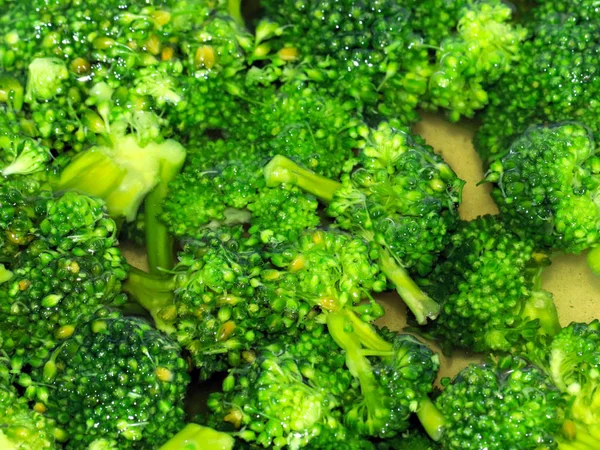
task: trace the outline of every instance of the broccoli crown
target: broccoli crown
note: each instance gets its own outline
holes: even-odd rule
[[[432,294],[441,302],[441,312],[437,320],[430,325],[430,333],[449,347],[458,346],[472,349],[476,351],[501,350],[506,351],[514,349],[542,334],[553,335],[560,329],[556,310],[550,294],[538,288],[539,268],[547,262],[545,255],[535,253],[533,243],[529,240],[522,240],[508,229],[505,224],[493,216],[484,216],[472,221],[461,223],[444,253],[444,259],[434,270],[429,278]]]
[[[100,438],[113,440],[123,449],[135,448],[154,449],[166,441],[184,425],[183,400],[189,380],[186,361],[179,355],[180,349],[177,344],[141,319],[124,317],[117,313],[101,311],[86,324],[78,327],[71,336],[55,348],[43,366],[33,372],[34,383],[37,383],[35,396],[47,407],[46,415],[54,420],[68,435],[67,449],[80,449]]]
[[[322,223],[317,210],[319,205],[317,199],[311,195],[305,193],[295,186],[283,186],[276,188],[262,188],[255,202],[248,205],[248,209],[252,215],[249,230],[250,234],[258,234],[262,242],[273,245],[283,242],[294,242],[307,229],[313,229]]]
[[[299,165],[283,155],[276,155],[264,168],[264,175],[267,187],[273,187],[282,184],[293,184],[328,204],[328,212],[335,220],[337,225],[379,247],[379,263],[383,271],[420,323],[425,324],[428,318],[435,318],[439,312],[439,305],[422,291],[409,276],[407,269],[424,274],[430,271],[439,253],[448,241],[449,231],[453,230],[458,219],[457,207],[461,199],[461,193],[464,182],[458,178],[451,168],[420,139],[412,136],[406,128],[394,128],[390,123],[381,123],[377,129],[371,130],[361,126],[361,150],[358,157],[349,161],[345,166],[346,172],[341,178],[341,183],[323,176]]]
[[[556,386],[572,400],[570,408],[570,416],[583,424],[594,426],[600,423],[600,386],[598,376],[600,368],[600,323],[597,319],[589,323],[572,323],[563,329],[552,341],[547,363],[548,370]]]
[[[470,0],[407,0],[402,3],[411,11],[411,25],[423,38],[425,44],[432,45],[438,45],[443,39],[452,35],[455,30],[461,15],[461,11],[471,3]]]
[[[560,393],[545,374],[538,368],[517,357],[508,356],[488,361],[482,365],[471,365],[461,371],[453,381],[443,379],[444,390],[434,402],[447,420],[445,432],[442,438],[442,447],[448,450],[469,448],[480,449],[520,449],[557,448],[556,437],[560,432],[564,419],[566,404]]]
[[[484,107],[488,102],[487,88],[512,68],[514,62],[518,60],[521,44],[526,35],[525,29],[510,23],[513,8],[499,0],[469,2],[458,9],[457,7],[462,1],[450,2],[451,8],[443,8],[433,13],[434,17],[439,14],[444,25],[448,9],[457,14],[456,33],[446,37],[436,45],[440,47],[436,52],[436,63],[431,68],[426,102],[436,107],[441,107],[449,111],[449,118],[457,122],[461,116],[473,117],[475,111]],[[436,0],[426,2],[428,7],[433,7]],[[445,22],[453,22],[453,18]],[[435,29],[434,35],[439,33]]]
[[[373,258],[377,256],[375,252],[370,251],[368,244],[361,239],[340,232],[319,230],[304,233],[296,242],[278,246],[271,250],[271,261],[280,271],[276,274],[270,271],[265,273],[265,284],[277,277],[276,288],[284,295],[291,295],[309,303],[311,307],[316,306],[325,311],[337,311],[345,307],[353,307],[365,314],[365,318],[372,315],[376,318],[383,314],[383,310],[371,297],[371,292],[381,292],[386,288],[387,282]],[[369,305],[359,303],[367,299],[371,301]]]
[[[3,365],[0,361],[0,446],[5,449],[16,450],[50,450],[59,448],[55,441],[54,428],[53,422],[40,413],[30,409],[25,398],[20,396],[17,392],[7,381],[3,375]]]
[[[429,402],[427,396],[432,390],[432,386],[439,368],[439,358],[426,346],[412,336],[384,331],[379,334],[373,327],[363,322],[352,312],[346,310],[326,316],[329,331],[336,342],[345,352],[347,366],[351,374],[358,380],[360,387],[360,395],[344,405],[344,424],[364,437],[393,437],[409,428],[411,414],[419,411],[423,403]]]
[[[25,356],[32,365],[38,365],[55,343],[71,335],[78,324],[84,321],[103,305],[119,305],[124,303],[125,297],[121,292],[121,283],[127,276],[128,267],[117,246],[115,235],[116,224],[108,218],[101,202],[82,195],[71,192],[29,208],[29,212],[41,213],[32,234],[25,235],[27,246],[23,248],[9,264],[13,276],[1,288],[0,310],[6,327],[0,333],[3,337],[5,350]]]
[[[314,448],[333,448],[334,444],[342,445],[347,436],[341,421],[340,408],[344,397],[352,387],[354,379],[345,367],[345,359],[334,341],[322,325],[305,331],[294,339],[283,335],[260,349],[252,363],[244,367],[230,370],[223,383],[223,392],[212,394],[208,402],[212,415],[211,421],[220,428],[240,430],[239,438],[265,448],[299,448],[307,446]],[[315,447],[312,441],[322,443],[325,447]]]
[[[578,253],[594,245],[599,240],[600,216],[595,200],[600,180],[597,174],[600,170],[600,161],[596,155],[596,147],[589,129],[579,124],[568,123],[531,128],[513,142],[508,153],[502,158],[492,163],[485,179],[495,183],[492,195],[499,208],[513,229],[522,230],[540,246],[572,253]]]
[[[321,1],[317,2],[286,0],[261,2],[264,12],[264,20],[279,26],[275,33],[277,37],[267,42],[282,60],[300,61],[300,70],[304,77],[322,83],[335,96],[343,95],[366,112],[396,117],[404,123],[415,122],[418,118],[415,110],[419,96],[426,88],[425,77],[406,77],[407,69],[427,63],[428,51],[419,46],[420,38],[412,32],[409,12],[396,2],[375,0],[364,2],[352,0]],[[257,35],[264,30],[259,23]]]
[[[438,253],[443,249],[448,240],[448,232],[454,228],[458,217],[457,205],[460,201],[463,182],[443,160],[418,138],[414,137],[405,129],[396,129],[384,122],[376,129],[370,131],[362,143],[359,157],[351,172],[343,177],[341,188],[334,193],[328,211],[342,228],[370,238],[384,246],[405,267],[424,274],[430,271]]]
[[[262,168],[268,157],[251,142],[234,140],[219,140],[215,141],[206,141],[201,148],[197,149],[191,154],[182,171],[169,185],[169,192],[163,204],[164,211],[161,218],[175,235],[195,237],[202,234],[202,229],[212,221],[227,221],[227,208],[242,209],[258,199],[260,190],[264,185],[262,174]]]
[[[284,155],[324,176],[337,179],[343,171],[346,161],[352,157],[358,144],[358,130],[363,124],[358,114],[342,101],[330,95],[314,84],[289,82],[282,85],[275,94],[275,99],[254,106],[250,112],[255,118],[251,131],[242,128],[240,137],[255,135],[261,141],[270,157],[280,154]]]
[[[596,55],[598,51],[598,21],[587,22],[573,14],[549,15],[544,20],[533,22],[529,39],[522,45],[519,62],[489,90],[490,104],[482,116],[482,124],[474,138],[475,147],[484,161],[488,163],[506,154],[510,149],[510,142],[532,125],[559,122],[567,120],[576,120],[589,126],[594,132],[598,132],[598,104],[596,100],[600,82],[597,72]]]
[[[271,289],[264,286],[261,281],[261,274],[268,265],[255,245],[255,239],[244,239],[242,227],[224,228],[213,230],[205,228],[203,236],[186,243],[171,278],[152,277],[140,271],[133,270],[124,288],[153,315],[158,328],[174,336],[190,354],[193,362],[200,370],[200,379],[207,379],[216,372],[225,370],[231,366],[238,366],[251,357],[252,351],[266,334],[293,331],[298,327],[298,321],[308,313],[310,307],[302,304],[297,300],[276,297]]]

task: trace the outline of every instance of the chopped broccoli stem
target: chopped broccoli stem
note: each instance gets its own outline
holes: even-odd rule
[[[227,5],[228,12],[230,16],[234,19],[237,24],[244,27],[244,19],[242,15],[241,4],[242,6],[242,0],[228,0]]]
[[[175,285],[175,278],[168,276],[162,276],[155,274],[150,274],[131,266],[129,277],[123,286],[123,290],[130,295],[143,307],[150,313],[154,320],[157,328],[166,333],[171,333],[175,329],[164,319],[164,310],[173,304]]]
[[[595,275],[600,276],[600,246],[598,246],[593,248],[588,252],[587,257],[587,262],[590,268]]]
[[[420,422],[429,436],[436,442],[440,440],[446,427],[446,420],[442,414],[428,397],[421,400],[417,414]]]
[[[229,450],[233,449],[235,442],[233,437],[225,433],[216,431],[210,428],[201,426],[196,424],[189,424],[159,449],[160,450],[215,450]]]
[[[284,183],[296,185],[303,190],[312,194],[321,200],[327,203],[331,202],[336,191],[341,188],[341,184],[337,182],[317,174],[311,170],[305,169],[288,158],[281,155],[277,155],[265,166],[264,171],[267,186],[274,187]]]
[[[178,175],[184,159],[163,160],[159,170],[160,183],[147,195],[145,202],[145,224],[147,255],[150,272],[155,273],[160,271],[160,269],[172,269],[174,265],[173,247],[174,243],[173,236],[169,233],[167,225],[160,218],[163,213],[163,202],[168,193],[168,184]]]
[[[387,250],[382,250],[379,261],[383,272],[395,286],[396,290],[404,302],[414,315],[419,324],[426,324],[428,319],[434,320],[440,312],[440,305],[423,292],[415,282],[410,277],[407,271],[399,264],[395,260]]]
[[[530,297],[525,302],[521,313],[521,317],[531,320],[538,319],[540,327],[539,332],[546,335],[553,336],[559,333],[561,328],[556,307],[553,300],[552,294],[544,290],[538,290],[532,292]]]
[[[377,425],[373,424],[379,421],[378,412],[384,409],[383,398],[377,395],[379,391],[373,368],[368,358],[364,355],[360,339],[352,332],[347,332],[347,320],[354,315],[346,310],[340,312],[327,315],[327,323],[330,334],[336,342],[346,353],[346,364],[351,374],[359,380],[360,384],[361,392],[364,398],[364,404],[367,410],[360,412],[368,417],[365,419],[368,429],[375,429]],[[357,325],[351,323],[353,328]]]

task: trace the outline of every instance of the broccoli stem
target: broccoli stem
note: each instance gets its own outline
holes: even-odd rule
[[[161,181],[147,196],[144,203],[145,213],[145,239],[147,251],[147,257],[150,273],[160,273],[160,269],[172,269],[174,266],[174,241],[168,230],[166,225],[159,219],[163,211],[163,201],[167,195],[168,191],[168,182]]]
[[[368,413],[368,418],[373,418],[377,417],[379,409],[384,408],[384,406],[376,394],[378,390],[378,384],[374,374],[373,369],[368,359],[363,353],[360,339],[355,332],[356,328],[354,324],[350,325],[347,320],[352,318],[353,313],[347,310],[343,310],[339,312],[328,314],[327,319],[327,324],[330,334],[339,346],[345,351],[346,357],[346,364],[351,374],[359,380],[361,390]]]
[[[238,25],[245,26],[241,8],[242,0],[228,0],[228,12]]]
[[[589,266],[592,271],[596,276],[600,276],[600,246],[598,246],[593,248],[588,252],[587,257],[587,261]]]
[[[233,449],[235,442],[234,438],[228,434],[195,424],[188,424],[178,433],[158,450],[179,450],[183,449],[188,450],[229,450]]]
[[[128,294],[152,316],[158,329],[168,334],[175,331],[174,327],[169,323],[169,319],[173,316],[174,298],[174,293],[176,286],[175,277],[148,273],[131,266],[129,276],[123,286],[123,290]]]
[[[559,441],[558,446],[558,450],[594,450],[600,448],[600,439],[597,437],[591,434],[587,426],[568,419],[563,425],[563,435],[568,437]]]
[[[520,315],[527,320],[539,320],[540,330],[544,335],[554,336],[560,332],[561,328],[556,307],[553,300],[552,294],[544,290],[537,290],[532,292],[531,296],[524,304]]]
[[[387,249],[382,249],[379,260],[381,270],[394,285],[399,295],[413,314],[420,325],[426,324],[428,319],[436,319],[440,311],[440,305],[422,291],[419,287],[410,277],[406,269],[399,265]]]
[[[268,187],[276,187],[281,184],[291,184],[296,186],[305,191],[314,195],[319,199],[326,203],[330,203],[334,195],[341,187],[340,183],[317,174],[311,170],[305,169],[284,156],[277,155],[265,166],[264,172],[266,183]]]
[[[440,440],[446,427],[446,420],[441,413],[433,403],[429,397],[425,397],[419,401],[419,408],[417,412],[417,416],[428,435],[436,442]]]

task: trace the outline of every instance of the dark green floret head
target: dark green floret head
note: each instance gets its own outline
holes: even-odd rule
[[[540,289],[540,269],[549,263],[546,255],[535,252],[533,242],[529,240],[522,240],[512,232],[495,216],[484,216],[469,222],[461,222],[443,255],[444,259],[430,274],[427,291],[441,302],[441,312],[437,320],[430,325],[430,332],[448,349],[458,346],[478,351],[508,351],[517,349],[541,335],[555,335],[560,329],[557,312],[550,293]]]
[[[513,142],[507,154],[493,163],[486,175],[486,180],[494,183],[493,198],[511,227],[525,234],[540,247],[572,253],[578,253],[596,245],[600,237],[600,211],[596,203],[600,185],[600,160],[591,130],[575,122],[530,128]]]
[[[561,427],[565,417],[566,402],[547,376],[541,370],[518,358],[509,356],[496,359],[481,365],[471,365],[461,371],[454,380],[444,379],[442,384],[446,387],[434,402],[447,421],[446,428],[441,441],[443,449],[454,450],[469,448],[480,448],[503,450],[511,448],[530,449],[546,448],[553,449],[557,448],[556,436],[560,435]]]
[[[222,392],[211,395],[208,404],[212,412],[211,423],[217,427],[236,430],[240,439],[264,448],[333,448],[313,446],[317,442],[342,445],[349,437],[342,423],[340,409],[343,397],[353,384],[353,378],[345,367],[345,359],[334,341],[322,325],[303,332],[295,340],[283,336],[259,350],[254,361],[249,365],[229,372],[223,383]]]
[[[76,449],[85,447],[98,439],[113,440],[119,448],[156,448],[165,442],[184,425],[183,401],[189,380],[187,363],[180,355],[180,346],[141,319],[124,317],[117,313],[101,312],[84,325],[79,326],[72,336],[56,347],[42,367],[34,372],[33,377],[36,383],[35,397],[47,407],[47,416],[55,420],[58,426],[63,428],[69,438],[65,448]]]

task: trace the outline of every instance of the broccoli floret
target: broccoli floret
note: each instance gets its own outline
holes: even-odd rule
[[[0,350],[0,448],[7,450],[52,450],[60,448],[55,437],[56,433],[54,422],[43,415],[43,410],[38,407],[37,410],[30,409],[26,398],[20,396],[17,391],[11,384],[7,366]]]
[[[29,64],[28,71],[28,80],[25,95],[25,101],[32,104],[38,100],[45,101],[50,100],[63,91],[62,82],[69,78],[69,73],[65,63],[57,58],[36,58]]]
[[[215,373],[240,364],[248,357],[248,353],[262,338],[265,333],[285,332],[289,328],[293,331],[301,317],[307,314],[309,307],[290,303],[273,301],[273,294],[265,289],[260,278],[267,264],[258,249],[249,241],[243,238],[240,227],[213,230],[206,229],[202,238],[187,242],[171,275],[150,275],[138,270],[132,270],[124,288],[130,295],[152,314],[158,328],[174,337],[190,354],[194,365],[200,369],[200,379],[207,379]]]
[[[40,216],[27,223],[37,226],[30,233],[22,236],[21,247],[7,266],[12,273],[11,279],[0,286],[0,312],[3,324],[0,336],[5,351],[24,358],[26,363],[37,366],[53,346],[73,333],[77,325],[93,314],[104,305],[122,305],[126,298],[121,292],[121,284],[127,276],[128,267],[117,246],[115,223],[107,216],[102,202],[71,192],[57,198],[40,199],[37,204],[21,204],[16,211],[20,214],[36,213]]]
[[[251,225],[249,229],[250,234],[258,234],[261,240],[266,243],[273,244],[290,241],[294,242],[306,229],[313,229],[320,225],[321,221],[317,212],[318,204],[317,199],[293,186],[283,186],[276,188],[262,188],[255,202],[248,205],[248,209],[252,215],[249,221]]]
[[[276,246],[269,252],[271,261],[278,270],[270,270],[263,275],[264,285],[275,281],[274,288],[280,296],[294,298],[327,312],[339,311],[345,308],[352,308],[367,321],[371,321],[383,315],[383,309],[371,297],[371,292],[382,292],[387,286],[386,280],[374,260],[376,255],[363,240],[340,232],[319,230],[305,233],[295,242]]]
[[[597,319],[589,323],[572,323],[566,327],[553,339],[546,357],[545,366],[555,384],[570,400],[570,417],[588,426],[590,433],[600,441],[600,381],[599,377],[600,371],[600,323]]]
[[[170,191],[164,203],[163,221],[175,235],[195,237],[203,228],[216,222],[227,224],[236,221],[249,221],[251,232],[267,242],[293,241],[306,228],[312,228],[320,223],[315,198],[291,186],[280,189],[266,189],[262,170],[269,158],[277,154],[282,154],[327,176],[338,178],[346,161],[352,157],[357,141],[353,134],[361,122],[334,99],[330,99],[311,87],[293,88],[285,85],[271,103],[252,107],[253,117],[251,131],[244,127],[233,131],[226,138],[213,141],[204,139],[188,144],[190,156],[181,174],[170,184]],[[247,209],[243,215],[233,210]]]
[[[598,51],[598,21],[584,21],[574,14],[549,14],[544,20],[530,23],[530,38],[522,44],[519,61],[489,91],[490,104],[482,116],[482,123],[474,138],[476,150],[487,164],[503,156],[510,151],[510,143],[530,126],[576,120],[588,126],[596,133],[598,129],[598,94],[600,78],[597,74],[596,55]],[[578,2],[571,2],[576,9]]]
[[[153,142],[141,147],[133,135],[114,135],[112,146],[94,147],[77,155],[61,173],[54,189],[61,190],[75,190],[103,199],[112,217],[133,221],[142,202],[145,201],[145,224],[148,261],[152,271],[156,271],[159,267],[170,269],[173,264],[173,243],[165,225],[159,219],[163,212],[163,200],[167,194],[169,182],[175,178],[184,163],[186,151],[177,141],[169,140],[159,143]]]
[[[525,29],[509,23],[512,13],[511,7],[499,0],[467,2],[456,11],[458,19],[456,25],[456,33],[448,36],[437,43],[429,44],[437,46],[435,63],[428,69],[431,73],[427,93],[423,101],[426,105],[447,110],[449,119],[457,122],[461,116],[472,117],[476,111],[486,106],[488,102],[487,91],[491,85],[512,68],[514,63],[519,59],[520,46],[526,35]],[[432,15],[440,14],[445,19],[444,8],[431,10]],[[432,8],[434,2],[425,2]],[[454,1],[450,4],[464,3]]]
[[[532,127],[512,143],[507,154],[491,164],[485,179],[495,184],[491,194],[510,227],[524,234],[542,248],[570,253],[578,253],[596,245],[600,237],[600,215],[596,203],[597,192],[600,185],[600,161],[591,131],[584,126],[574,123]]]
[[[257,40],[264,40],[269,37],[264,44],[276,60],[290,61],[296,72],[293,78],[314,80],[326,88],[331,94],[352,102],[354,108],[372,115],[380,115],[397,118],[405,124],[419,120],[415,110],[419,97],[426,91],[427,81],[425,76],[418,76],[420,67],[428,64],[428,50],[419,45],[421,39],[412,32],[409,12],[395,1],[368,1],[342,0],[333,2],[321,1],[315,2],[287,0],[260,2],[263,9],[262,23],[257,26]],[[271,31],[266,37],[262,36],[265,29]]]
[[[403,129],[395,129],[385,122],[377,129],[366,132],[359,157],[351,168],[353,172],[343,175],[341,183],[324,177],[307,169],[280,155],[272,159],[264,170],[267,186],[276,186],[282,183],[295,185],[317,197],[328,205],[328,212],[339,226],[379,246],[379,263],[382,270],[393,284],[420,324],[435,318],[439,312],[439,305],[422,291],[409,276],[408,269],[425,274],[430,271],[439,253],[446,244],[458,218],[457,207],[460,200],[463,183],[442,159],[420,140],[415,138]]]
[[[444,417],[445,429],[441,440],[442,448],[450,450],[467,448],[482,449],[528,449],[549,448],[570,449],[575,448],[590,449],[595,447],[557,446],[557,441],[561,439],[561,428],[565,420],[567,404],[550,379],[538,368],[517,357],[508,356],[490,360],[481,366],[473,364],[464,369],[452,381],[446,377],[442,382],[445,388],[436,400],[435,404]]]
[[[431,435],[439,438],[440,428],[436,425],[429,426],[434,420],[430,413],[435,412],[428,397],[439,368],[439,358],[426,346],[410,335],[387,333],[389,339],[385,339],[371,326],[363,322],[353,313],[347,309],[327,315],[327,326],[332,337],[344,351],[348,370],[359,382],[361,395],[344,406],[344,423],[351,429],[364,436],[388,438],[392,437],[408,429],[410,416],[415,412],[422,421],[424,416],[428,420],[424,424]]]
[[[67,433],[66,449],[80,449],[99,439],[114,441],[119,449],[140,448],[156,448],[164,443],[184,425],[183,401],[189,380],[186,361],[179,355],[180,349],[178,345],[141,319],[123,317],[118,313],[101,311],[88,322],[78,327],[70,337],[59,344],[51,353],[43,365],[32,373],[33,382],[27,392],[47,409],[46,415],[54,420]]]
[[[299,448],[309,446],[325,433],[328,446],[311,448],[332,448],[335,443],[343,444],[347,437],[340,410],[343,399],[353,382],[353,378],[345,367],[345,359],[323,326],[319,326],[312,330],[303,332],[296,339],[283,335],[274,342],[264,346],[257,352],[255,360],[250,365],[230,371],[223,382],[223,392],[212,394],[208,401],[211,413],[210,423],[220,428],[236,430],[241,439],[266,448]]]
[[[469,222],[461,222],[443,254],[444,259],[428,277],[429,290],[441,304],[441,311],[437,320],[429,325],[429,333],[440,340],[447,349],[458,346],[478,351],[509,351],[521,348],[541,335],[554,336],[560,329],[558,315],[550,293],[540,288],[540,269],[549,262],[547,255],[535,252],[533,243],[528,240],[522,240],[510,230],[495,216],[484,216]]]

